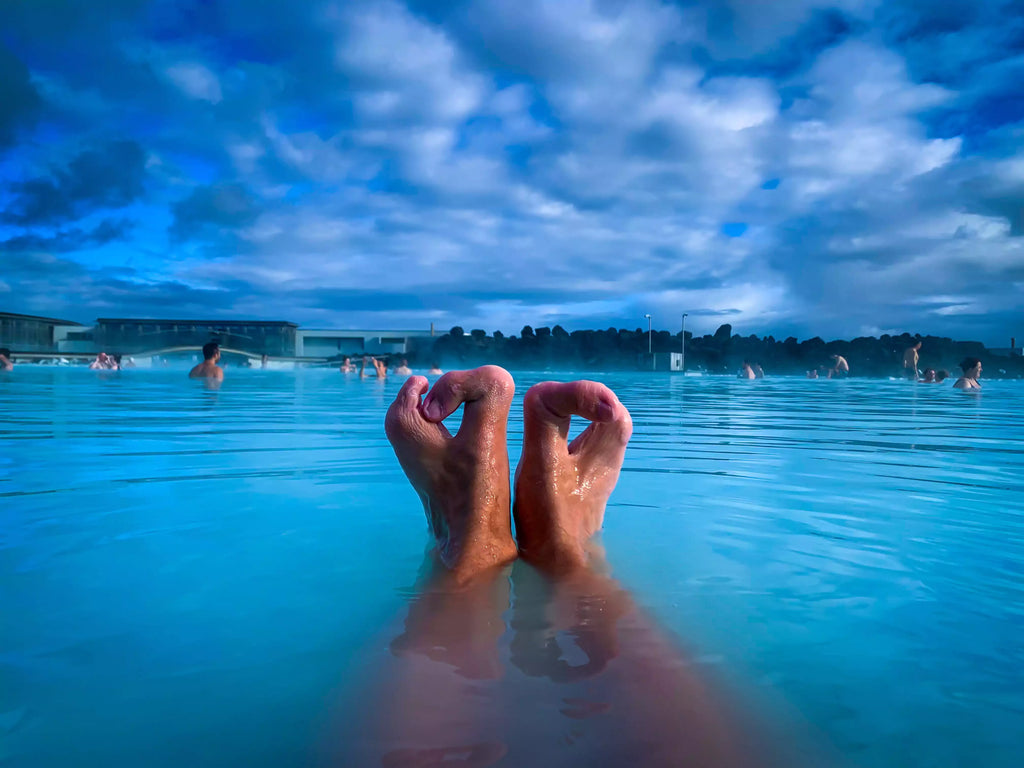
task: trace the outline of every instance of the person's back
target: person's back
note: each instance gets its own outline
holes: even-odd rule
[[[842,378],[848,376],[850,371],[849,364],[843,356],[838,354],[832,354],[831,359],[835,362],[829,373],[829,378]]]
[[[743,365],[738,375],[738,378],[743,379],[752,379],[756,378],[756,374],[750,364],[746,361],[744,361]]]
[[[11,351],[7,348],[0,348],[0,371],[13,371],[13,364],[11,360]]]
[[[220,358],[219,344],[216,342],[210,342],[203,346],[204,361],[193,368],[189,374],[189,378],[203,378],[219,380],[223,379],[223,369],[216,364]]]

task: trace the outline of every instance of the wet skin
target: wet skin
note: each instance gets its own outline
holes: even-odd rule
[[[384,428],[403,470],[422,501],[441,561],[457,580],[467,580],[486,570],[510,563],[516,556],[516,546],[511,534],[509,468],[507,441],[507,420],[515,386],[508,372],[496,366],[486,366],[472,370],[451,372],[440,377],[428,393],[428,379],[414,375],[405,382],[388,411]],[[454,437],[441,423],[463,404],[465,408],[461,427]]]
[[[437,544],[438,564],[411,605],[403,630],[390,646],[398,671],[381,689],[382,730],[366,745],[382,764],[397,766],[457,765],[482,767],[531,755],[552,766],[600,763],[609,753],[649,766],[748,766],[774,763],[754,729],[707,686],[686,660],[609,575],[593,535],[602,527],[606,506],[618,479],[632,426],[629,413],[610,389],[595,381],[545,382],[532,387],[525,396],[523,450],[516,473],[514,514],[520,563],[511,571],[516,594],[509,661],[528,678],[548,680],[550,688],[529,688],[515,680],[505,681],[498,643],[506,628],[502,616],[509,606],[508,571],[499,567],[517,556],[510,530],[506,423],[514,386],[506,370],[489,367],[443,375],[428,395],[424,377],[409,378],[388,411],[385,430],[407,476],[421,498]],[[547,712],[577,724],[596,717],[587,732],[591,754],[567,749],[561,740],[547,742],[531,713]],[[464,403],[466,408],[460,432],[453,438],[439,422]],[[569,664],[557,638],[570,637],[586,661]],[[567,440],[572,415],[592,422],[572,443]]]
[[[533,386],[524,397],[524,433],[522,454],[516,472],[514,513],[520,556],[539,569],[552,572],[570,571],[587,565],[590,553],[590,541],[602,525],[607,502],[618,480],[627,444],[632,432],[632,422],[628,411],[608,387],[592,380],[567,383],[545,382]],[[570,444],[567,440],[571,418],[575,414],[593,422]]]

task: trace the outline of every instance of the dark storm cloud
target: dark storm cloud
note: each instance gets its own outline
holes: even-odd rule
[[[42,103],[38,93],[30,80],[28,68],[7,48],[0,42],[0,150],[14,143],[19,130],[31,127],[37,119]]]
[[[195,189],[188,197],[174,204],[172,208],[174,217],[170,232],[176,240],[194,239],[210,233],[223,234],[225,230],[232,230],[253,223],[259,214],[259,210],[251,193],[240,184],[216,184]]]
[[[97,226],[88,230],[73,228],[57,232],[52,235],[24,234],[0,241],[0,252],[40,252],[63,253],[101,246],[125,238],[131,230],[133,224],[124,220],[105,220]]]
[[[146,157],[142,147],[134,141],[114,141],[101,147],[84,151],[74,157],[64,166],[52,168],[49,174],[12,184],[13,199],[0,216],[3,223],[25,226],[45,225],[59,223],[80,217],[98,209],[120,208],[128,205],[143,195]]]

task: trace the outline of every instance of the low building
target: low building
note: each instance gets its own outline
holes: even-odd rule
[[[397,355],[408,354],[431,344],[434,334],[430,331],[408,330],[333,329],[302,329],[297,331],[295,357],[315,357],[330,358],[339,356],[384,355]]]
[[[180,348],[198,348],[211,341],[217,341],[223,349],[258,355],[265,354],[276,357],[290,357],[295,355],[297,324],[284,321],[196,320],[118,318],[102,318],[97,321],[94,333],[95,349],[117,354],[167,353]]]
[[[88,330],[84,325],[70,321],[38,316],[4,312],[0,312],[0,347],[6,347],[15,352],[41,352],[46,353],[58,351],[58,340],[66,337],[69,332]]]

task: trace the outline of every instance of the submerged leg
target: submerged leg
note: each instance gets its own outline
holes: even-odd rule
[[[546,697],[549,710],[571,719],[587,718],[590,737],[602,753],[648,766],[744,766],[772,764],[754,730],[703,679],[674,645],[636,606],[628,592],[607,575],[601,551],[591,540],[602,525],[606,505],[618,478],[632,427],[629,413],[610,389],[593,381],[566,383],[545,382],[530,389],[524,401],[524,435],[522,456],[516,473],[514,514],[521,557],[543,574],[547,583],[539,588],[544,618],[520,610],[524,598],[517,581],[512,663],[528,676],[545,678],[557,685]],[[593,422],[570,444],[567,440],[570,418],[576,414]],[[557,692],[582,687],[586,695],[569,699]],[[574,644],[576,661],[568,664],[565,643]],[[551,745],[550,752],[558,754],[558,745]]]

